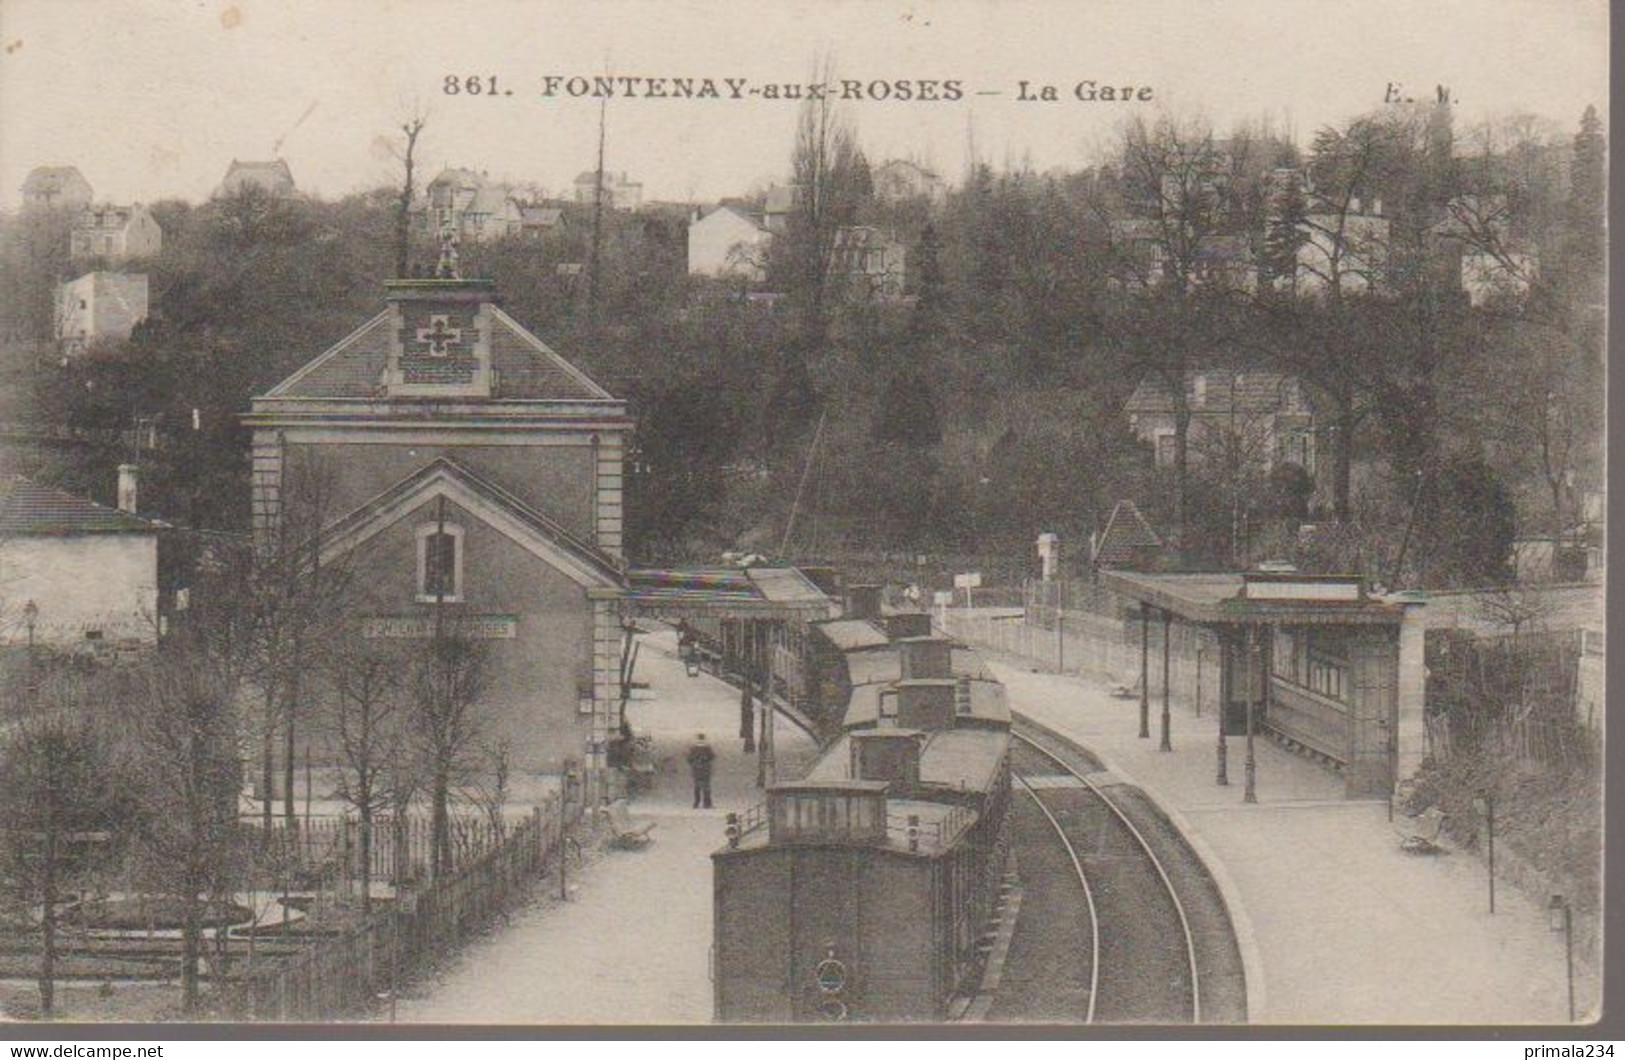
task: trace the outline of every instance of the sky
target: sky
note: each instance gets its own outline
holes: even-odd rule
[[[1572,131],[1587,103],[1607,116],[1607,0],[1055,0],[947,0],[939,3],[841,0],[598,0],[0,0],[0,209],[15,209],[26,173],[37,165],[77,165],[103,201],[206,198],[232,159],[286,158],[301,190],[331,198],[396,179],[388,142],[415,109],[428,115],[421,156],[427,171],[458,164],[559,193],[595,162],[599,101],[542,94],[548,76],[712,77],[745,79],[750,87],[804,81],[826,59],[838,79],[959,81],[963,99],[928,102],[843,102],[872,161],[901,156],[926,162],[952,180],[963,172],[970,144],[985,162],[1077,167],[1096,157],[1122,122],[1137,115],[1200,115],[1218,125],[1266,115],[1305,142],[1316,128],[1381,106],[1391,83],[1418,97],[1448,85],[1460,124],[1511,113],[1534,113]],[[743,193],[787,175],[798,104],[744,100],[615,99],[606,106],[606,167],[645,183],[645,198],[693,201]],[[1072,92],[1085,79],[1152,90],[1148,102],[1080,102]],[[447,76],[497,78],[498,95],[444,94]],[[1058,102],[1020,102],[1021,81],[1056,86]]]

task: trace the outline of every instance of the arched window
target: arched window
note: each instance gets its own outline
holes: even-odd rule
[[[455,603],[461,601],[463,584],[463,529],[455,524],[434,523],[419,528],[417,532],[417,547],[418,601],[429,603],[442,602]]]

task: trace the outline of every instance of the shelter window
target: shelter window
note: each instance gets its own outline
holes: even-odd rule
[[[436,523],[418,528],[417,538],[418,601],[429,603],[443,602],[456,603],[462,600],[463,576],[463,529],[453,524]]]

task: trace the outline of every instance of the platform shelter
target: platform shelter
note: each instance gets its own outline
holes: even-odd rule
[[[1423,631],[1420,600],[1371,594],[1359,577],[1266,572],[1204,573],[1100,572],[1101,585],[1138,604],[1141,630],[1140,737],[1151,738],[1150,667],[1163,667],[1160,737],[1163,750],[1171,750],[1173,737],[1168,699],[1169,626],[1180,621],[1205,628],[1220,644],[1220,708],[1216,725],[1216,781],[1229,784],[1231,738],[1243,741],[1245,801],[1257,801],[1255,737],[1267,733],[1326,762],[1343,773],[1348,797],[1387,797],[1417,770],[1425,753]],[[1151,624],[1163,624],[1161,660],[1151,660]]]
[[[742,567],[641,568],[630,571],[628,598],[634,613],[682,625],[692,636],[695,662],[725,677],[747,678],[757,683],[771,679],[779,696],[792,707],[802,699],[802,668],[797,662],[804,650],[808,624],[838,616],[842,607],[798,567]]]

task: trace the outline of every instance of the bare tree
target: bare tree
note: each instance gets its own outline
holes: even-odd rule
[[[140,671],[140,694],[131,698],[123,720],[131,744],[135,799],[140,808],[137,841],[149,879],[180,902],[183,916],[182,998],[187,1012],[196,1012],[200,997],[198,972],[207,912],[214,903],[230,897],[241,865],[236,805],[242,777],[236,700],[242,676],[241,662],[227,637],[215,637],[201,623],[173,633]]]
[[[1120,144],[1122,179],[1136,221],[1116,226],[1114,252],[1120,279],[1146,296],[1107,318],[1108,335],[1133,372],[1158,384],[1168,397],[1173,423],[1176,516],[1172,537],[1181,548],[1189,519],[1190,487],[1189,433],[1193,415],[1186,386],[1193,369],[1211,366],[1197,361],[1223,361],[1234,333],[1235,290],[1221,278],[1208,279],[1200,265],[1204,254],[1224,231],[1231,215],[1228,159],[1216,147],[1211,129],[1204,124],[1163,119],[1151,124],[1139,119],[1124,127]]]
[[[371,912],[372,857],[376,818],[391,805],[390,767],[405,751],[404,722],[408,707],[405,697],[404,660],[396,653],[354,632],[332,640],[322,656],[323,668],[332,697],[326,720],[333,747],[342,760],[342,774],[336,794],[357,812],[361,902],[363,913]]]
[[[434,636],[412,672],[414,709],[411,732],[425,777],[431,812],[431,867],[436,878],[453,870],[453,853],[450,830],[450,806],[455,793],[465,786],[477,768],[482,725],[477,709],[485,690],[488,656],[482,644],[437,616]]]
[[[51,709],[25,716],[12,728],[0,753],[0,803],[8,807],[5,827],[1,834],[5,889],[28,905],[38,904],[40,941],[39,990],[42,1015],[50,1017],[54,1010],[57,910],[64,889],[91,869],[96,850],[107,842],[117,818],[113,767],[107,741],[90,716],[95,706],[89,685],[71,671],[62,671],[41,690]]]
[[[837,244],[840,231],[854,223],[860,205],[871,193],[869,171],[851,124],[825,93],[803,103],[792,161],[792,181],[795,198],[783,242],[783,266],[793,299],[799,303],[804,348],[815,351],[822,347],[827,331]],[[811,80],[827,84],[834,82],[833,63],[826,59]]]
[[[249,675],[261,695],[262,713],[260,721],[263,825],[270,829],[277,737],[282,737],[283,813],[290,828],[295,825],[296,750],[305,675],[313,646],[334,634],[342,615],[350,581],[348,561],[322,562],[323,537],[335,509],[337,469],[331,460],[299,450],[288,454],[277,491],[280,502],[274,522],[262,532],[246,570],[234,572],[241,582],[225,588],[233,598],[243,599],[250,637]]]
[[[1271,360],[1308,382],[1328,404],[1333,509],[1340,522],[1351,519],[1352,462],[1356,436],[1371,409],[1372,389],[1367,383],[1372,361],[1366,346],[1373,341],[1371,314],[1364,299],[1383,288],[1389,252],[1389,220],[1381,216],[1377,181],[1395,144],[1392,127],[1372,119],[1359,119],[1342,128],[1328,127],[1317,132],[1307,173],[1285,176],[1287,186],[1277,189],[1277,245],[1283,259],[1272,284],[1259,292],[1266,325],[1263,332]]]
[[[512,748],[507,740],[503,739],[485,745],[479,752],[480,768],[471,785],[471,797],[485,814],[492,834],[500,836],[505,832],[504,808],[510,792],[512,769]]]
[[[395,273],[398,279],[410,276],[410,225],[415,189],[416,152],[418,141],[427,123],[427,114],[417,111],[401,125],[402,141],[395,154],[402,167],[402,184],[394,213],[395,243]]]

